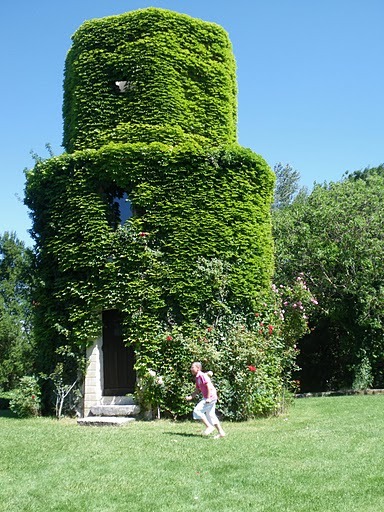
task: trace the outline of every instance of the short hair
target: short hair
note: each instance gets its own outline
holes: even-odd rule
[[[200,362],[193,362],[191,366],[195,366],[199,368],[200,371],[202,368],[202,363]]]

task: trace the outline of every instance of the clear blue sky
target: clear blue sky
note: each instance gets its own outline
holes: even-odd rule
[[[288,163],[301,173],[301,184],[311,189],[314,182],[337,181],[346,172],[384,163],[384,47],[383,38],[384,0],[149,0],[20,0],[12,2],[3,0],[0,7],[2,26],[0,33],[0,145],[0,232],[15,231],[20,239],[31,245],[28,230],[31,226],[27,208],[23,204],[24,176],[23,169],[33,167],[30,150],[44,157],[49,156],[44,145],[50,143],[55,154],[62,154],[62,89],[64,60],[71,43],[71,36],[83,21],[151,6],[167,8],[219,24],[227,30],[232,41],[238,69],[239,105],[238,131],[240,144],[262,155],[272,167],[278,162]]]

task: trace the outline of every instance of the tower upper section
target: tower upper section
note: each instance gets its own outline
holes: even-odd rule
[[[203,136],[215,145],[232,143],[237,141],[237,89],[234,57],[228,35],[220,26],[164,9],[149,8],[85,22],[73,35],[73,44],[67,56],[65,72],[63,113],[64,121],[64,147],[69,153],[79,149],[96,148],[108,141],[108,133],[125,124],[130,126],[170,128],[179,127],[186,134]]]

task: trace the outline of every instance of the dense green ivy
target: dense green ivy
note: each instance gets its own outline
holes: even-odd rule
[[[184,132],[208,137],[215,143],[236,141],[236,128],[237,116],[235,64],[230,41],[226,32],[220,26],[166,10],[151,8],[85,22],[73,36],[73,45],[67,56],[65,79],[64,112],[64,146],[68,151],[97,147],[102,132],[115,129],[120,123],[180,126]],[[121,93],[116,85],[116,81],[127,81],[125,93]]]
[[[43,372],[51,373],[54,349],[62,344],[77,347],[80,352],[100,333],[100,311],[116,308],[124,313],[126,343],[135,343],[139,365],[141,353],[148,353],[148,343],[173,326],[193,326],[212,323],[225,312],[247,314],[256,308],[260,297],[270,286],[273,264],[270,211],[275,177],[263,158],[236,144],[236,88],[234,59],[227,33],[218,26],[165,10],[150,8],[86,23],[75,33],[66,66],[64,109],[64,141],[68,153],[39,163],[27,174],[26,203],[32,211],[33,232],[36,242],[40,283],[37,290],[36,327]],[[135,215],[120,226],[115,199],[127,193]],[[212,278],[216,262],[222,268],[221,279]],[[115,82],[129,82],[128,90],[117,91]]]
[[[269,207],[273,180],[272,173],[262,158],[238,146],[219,149],[182,145],[173,148],[160,143],[111,144],[98,150],[89,150],[54,158],[38,164],[28,175],[27,202],[33,212],[34,224],[39,243],[42,273],[53,272],[47,282],[54,282],[59,297],[79,301],[86,307],[92,303],[105,309],[128,303],[133,307],[134,286],[142,290],[136,294],[154,295],[149,301],[161,309],[171,308],[173,317],[193,320],[204,308],[211,292],[199,284],[195,269],[199,258],[219,258],[230,265],[228,302],[236,307],[254,307],[258,292],[268,287],[272,270],[272,245],[270,237]],[[144,213],[137,215],[116,231],[110,222],[111,205],[103,191],[110,186],[127,191],[134,206]],[[148,265],[157,269],[153,274],[147,272],[144,279],[139,269]],[[142,304],[134,306],[142,311]]]

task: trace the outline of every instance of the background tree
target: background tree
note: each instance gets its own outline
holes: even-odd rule
[[[304,192],[305,188],[300,188],[300,173],[292,168],[289,164],[284,165],[279,163],[274,166],[274,172],[276,176],[276,181],[274,193],[274,201],[272,207],[274,209],[281,208],[290,205],[299,192]]]
[[[31,304],[30,300],[31,280],[32,254],[31,250],[25,247],[24,243],[18,239],[14,233],[5,232],[0,238],[0,390],[7,390],[12,389],[20,378],[32,369],[32,357],[33,341],[31,331]]]
[[[374,168],[372,168],[368,167],[362,170],[358,170],[353,172],[346,172],[345,175],[346,178],[354,180],[359,179],[365,179],[369,176],[375,174],[377,174],[381,176],[384,176],[384,164],[380,164],[380,165]]]
[[[309,197],[299,197],[287,208],[275,210],[273,216],[276,258],[276,279],[280,282],[291,282],[300,271],[306,275],[312,291],[318,299],[320,307],[313,323],[316,329],[300,343],[303,387],[309,390],[351,386],[355,387],[382,386],[384,382],[384,241],[383,230],[384,194],[384,178],[380,172],[371,170],[361,177],[357,174],[348,176],[342,182],[316,185]]]

